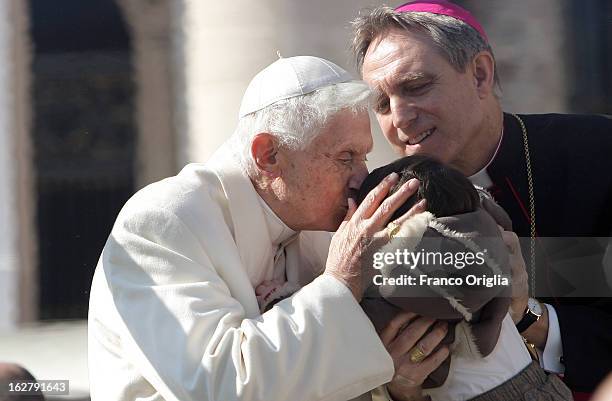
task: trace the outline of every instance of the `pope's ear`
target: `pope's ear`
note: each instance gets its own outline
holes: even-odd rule
[[[280,167],[278,157],[278,144],[275,137],[268,133],[259,133],[252,139],[250,150],[252,159],[253,159],[258,170],[264,175],[273,178],[280,176]]]
[[[494,93],[494,80],[495,62],[491,54],[487,51],[480,51],[474,58],[471,64],[471,68],[476,88],[480,98],[484,98]]]

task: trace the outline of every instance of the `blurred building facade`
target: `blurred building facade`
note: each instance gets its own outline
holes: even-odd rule
[[[43,0],[0,0],[0,262],[0,330],[39,320],[86,318],[89,281],[99,254],[120,206],[137,188],[178,172],[186,162],[204,162],[235,128],[241,95],[252,76],[277,58],[277,50],[283,57],[306,54],[327,58],[354,71],[348,49],[350,33],[349,20],[363,8],[380,4],[373,0],[299,1],[266,0],[254,3],[244,0],[228,3],[205,0],[65,0],[50,2]],[[504,107],[513,112],[611,112],[612,6],[606,0],[543,0],[489,1],[459,0],[480,19],[494,48],[502,81]],[[375,167],[394,158],[373,120],[375,146],[369,167]]]

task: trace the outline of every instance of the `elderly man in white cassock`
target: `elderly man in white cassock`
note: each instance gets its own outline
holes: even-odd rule
[[[261,400],[348,400],[391,380],[395,371],[405,368],[408,351],[417,345],[430,356],[405,375],[420,381],[447,356],[447,350],[431,351],[445,335],[443,326],[423,335],[434,322],[418,319],[399,332],[409,319],[401,316],[379,337],[359,305],[363,290],[360,260],[369,238],[389,235],[388,218],[419,186],[413,179],[392,196],[384,199],[397,177],[393,174],[372,191],[358,209],[351,197],[366,175],[365,156],[373,148],[367,109],[368,89],[363,83],[352,81],[348,73],[331,62],[315,57],[292,57],[276,61],[253,78],[243,98],[236,132],[206,164],[189,164],[178,175],[147,186],[129,200],[120,213],[98,263],[92,285],[89,314],[89,361],[92,401],[163,400],[202,401]],[[422,207],[409,211],[403,218],[421,211]],[[325,231],[337,231],[333,238]]]

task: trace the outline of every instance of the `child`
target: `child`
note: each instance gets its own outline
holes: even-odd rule
[[[423,156],[408,156],[373,171],[363,183],[358,196],[358,203],[385,177],[392,172],[398,172],[400,179],[390,194],[411,178],[417,178],[420,182],[419,191],[396,211],[390,221],[395,220],[423,198],[427,200],[427,212],[412,217],[400,226],[387,244],[374,253],[372,262],[378,274],[366,291],[361,305],[379,332],[400,311],[407,311],[449,322],[449,333],[442,343],[450,345],[451,356],[423,382],[424,392],[435,401],[476,399],[489,400],[497,399],[490,390],[526,371],[527,383],[518,382],[515,399],[533,396],[522,390],[530,388],[542,395],[546,394],[556,400],[571,400],[571,394],[556,376],[548,376],[534,363],[508,313],[511,286],[507,247],[503,242],[498,224],[511,231],[511,220],[484,190],[478,190],[460,172]]]

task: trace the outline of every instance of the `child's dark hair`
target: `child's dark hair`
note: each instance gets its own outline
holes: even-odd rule
[[[397,209],[391,218],[393,220],[401,216],[415,204],[423,198],[427,200],[427,210],[437,217],[448,216],[475,211],[480,204],[479,194],[472,184],[462,173],[431,158],[424,156],[414,155],[401,158],[389,164],[373,170],[364,181],[359,191],[357,201],[359,205],[368,193],[386,177],[393,172],[398,173],[400,177],[399,181],[391,190],[389,195],[398,190],[404,183],[413,178],[417,178],[420,182],[418,192],[407,200],[401,207]]]

